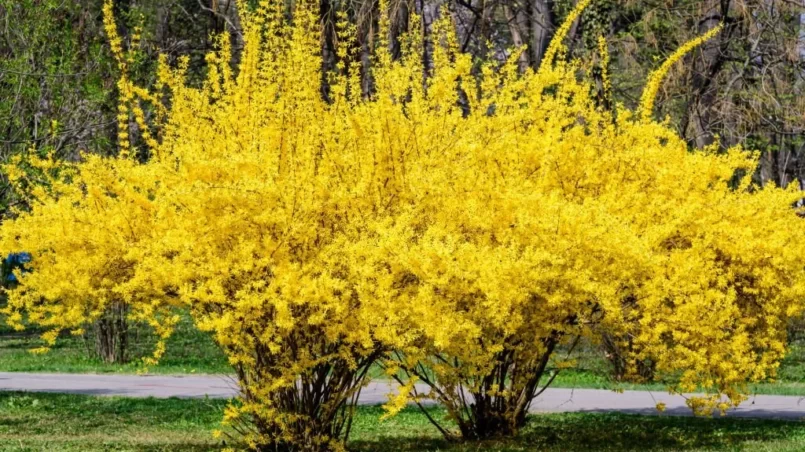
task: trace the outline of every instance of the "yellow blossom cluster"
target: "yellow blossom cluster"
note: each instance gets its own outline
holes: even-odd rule
[[[597,104],[591,82],[579,75],[579,65],[562,61],[561,28],[540,71],[518,71],[516,50],[504,64],[475,62],[460,50],[448,18],[434,23],[433,69],[423,78],[423,37],[415,27],[402,40],[402,57],[393,59],[380,38],[372,62],[373,92],[364,98],[352,51],[342,44],[337,71],[323,75],[316,2],[297,1],[290,23],[280,2],[262,1],[254,10],[241,3],[244,46],[233,71],[231,43],[222,35],[202,87],[187,86],[183,66],[159,68],[160,94],[151,94],[126,82],[127,113],[166,98],[163,115],[145,141],[149,161],[91,156],[70,167],[36,202],[0,227],[0,249],[33,253],[32,272],[20,275],[20,289],[9,293],[8,318],[18,325],[22,318],[57,329],[77,328],[113,302],[130,304],[132,317],[147,320],[165,336],[173,324],[170,307],[187,306],[199,329],[211,332],[236,371],[242,390],[241,401],[227,409],[225,422],[242,431],[251,446],[295,444],[310,448],[338,448],[349,427],[352,406],[371,366],[379,360],[413,393],[417,380],[431,386],[427,395],[444,403],[466,438],[517,431],[533,398],[549,382],[546,367],[557,349],[606,333],[628,341],[629,360],[652,361],[658,376],[675,380],[674,391],[702,390],[713,396],[690,401],[697,413],[720,408],[721,396],[740,403],[747,382],[772,377],[785,349],[785,323],[801,311],[805,287],[803,224],[791,206],[802,195],[794,190],[750,186],[757,158],[739,148],[720,153],[716,147],[691,152],[674,131],[647,115],[663,72],[652,78],[641,110],[610,112]],[[347,38],[354,31],[339,14],[338,35]],[[321,96],[322,79],[329,85],[328,99]],[[398,396],[391,411],[407,400]]]

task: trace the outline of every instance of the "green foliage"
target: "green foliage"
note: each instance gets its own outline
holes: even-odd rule
[[[0,161],[5,162],[10,156],[32,151],[39,155],[52,151],[61,158],[75,159],[82,150],[107,153],[114,147],[114,85],[117,75],[98,24],[100,17],[100,2],[96,0],[81,2],[67,2],[56,0],[0,0],[0,48]],[[5,176],[0,179],[0,215],[20,200],[10,191]]]
[[[105,114],[114,105],[111,95],[116,75],[103,36],[99,31],[100,2],[95,0],[84,2],[65,2],[57,0],[0,0],[0,18],[7,25],[0,28],[0,114],[2,149],[4,155],[32,148],[54,148],[67,158],[82,149],[98,150],[111,148],[114,129]]]
[[[102,24],[102,0],[71,1],[53,0],[0,0],[0,162],[5,162],[10,156],[33,151],[40,155],[52,152],[59,158],[76,161],[83,151],[107,155],[116,154],[117,83],[119,72],[111,55]],[[136,47],[127,75],[144,87],[153,85],[158,53],[166,53],[172,63],[185,54],[190,57],[189,81],[200,80],[204,74],[204,55],[210,47],[209,33],[217,30],[210,27],[211,15],[201,10],[197,0],[148,0],[137,2],[123,0],[116,2],[120,20],[120,31],[127,47]],[[20,200],[11,193],[4,174],[0,179],[0,215]],[[140,31],[140,39],[132,42],[134,31]]]

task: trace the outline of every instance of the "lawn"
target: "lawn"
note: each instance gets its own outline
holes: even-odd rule
[[[140,357],[146,356],[154,350],[155,336],[146,328],[134,325],[130,329],[131,354],[135,359],[126,364],[106,364],[91,356],[88,350],[89,343],[82,338],[68,335],[59,338],[55,347],[48,353],[41,355],[31,354],[28,350],[45,345],[39,337],[42,331],[32,328],[19,333],[0,323],[0,371],[13,372],[113,373],[135,373],[143,370]],[[183,315],[173,336],[169,339],[167,351],[158,365],[149,367],[147,372],[165,374],[184,374],[193,373],[212,374],[231,373],[231,369],[226,359],[210,336],[197,330],[188,315]]]
[[[661,383],[637,384],[617,382],[612,379],[608,364],[599,352],[588,348],[583,350],[578,354],[578,368],[564,370],[553,383],[552,387],[610,389],[637,390],[665,390],[667,386]],[[789,352],[781,364],[778,374],[777,381],[749,385],[753,394],[805,396],[805,337],[800,337],[790,345]]]
[[[458,451],[606,450],[610,451],[645,450],[665,451],[676,450],[743,450],[792,451],[805,449],[805,423],[767,420],[725,419],[707,419],[609,414],[552,414],[532,416],[523,432],[515,439],[448,444],[416,409],[407,409],[394,418],[381,420],[382,410],[378,407],[360,407],[348,446],[351,451],[421,451],[425,450]],[[93,451],[97,450],[178,451],[220,450],[224,445],[210,435],[210,431],[217,428],[225,401],[197,399],[134,399],[50,394],[0,393],[0,451]],[[442,410],[434,409],[434,416],[443,417]],[[239,446],[230,440],[229,446]]]

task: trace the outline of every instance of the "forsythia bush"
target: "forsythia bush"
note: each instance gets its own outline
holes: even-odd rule
[[[704,390],[709,396],[689,399],[698,414],[740,403],[747,383],[772,377],[785,349],[785,322],[801,311],[805,287],[803,224],[791,206],[802,195],[796,191],[750,186],[757,157],[740,149],[691,151],[672,129],[651,119],[653,97],[670,65],[706,37],[683,48],[650,79],[639,111],[607,111],[597,105],[582,64],[563,62],[561,39],[587,2],[582,1],[557,35],[539,72],[518,73],[516,51],[505,64],[475,63],[459,50],[447,18],[435,23],[434,68],[423,68],[423,37],[414,29],[404,39],[402,57],[394,61],[381,38],[372,63],[373,93],[364,98],[349,41],[354,30],[341,17],[338,71],[322,74],[316,1],[297,1],[291,22],[285,18],[281,2],[263,1],[254,11],[241,4],[245,46],[233,71],[230,40],[220,37],[220,50],[208,56],[209,74],[202,87],[187,86],[182,67],[160,66],[158,91],[149,92],[121,79],[121,122],[137,119],[143,150],[123,131],[119,158],[88,157],[74,165],[35,161],[48,177],[29,209],[1,226],[1,251],[30,251],[34,258],[18,289],[9,293],[7,316],[17,326],[24,320],[53,327],[46,340],[95,318],[111,303],[126,303],[133,318],[147,320],[166,338],[175,322],[171,308],[187,306],[200,329],[211,332],[235,368],[243,394],[224,419],[255,448],[337,449],[348,434],[353,406],[371,366],[379,361],[405,386],[388,407],[393,413],[407,401],[430,397],[443,403],[468,439],[517,431],[535,395],[551,382],[549,368],[573,365],[552,355],[581,338],[620,337],[629,362],[651,362],[658,376],[676,381],[671,391]],[[108,7],[107,30],[122,67],[126,59]],[[144,103],[157,112],[155,125],[145,122]],[[9,177],[22,182],[26,174],[9,165]],[[416,382],[431,388],[417,394]]]
[[[18,217],[2,224],[2,249],[32,249],[36,262],[29,266],[36,271],[23,273],[19,288],[8,292],[8,304],[5,310],[7,324],[23,329],[24,316],[31,323],[50,328],[42,337],[52,346],[63,329],[71,329],[74,334],[81,334],[85,326],[102,318],[106,312],[118,305],[125,306],[130,319],[150,324],[162,339],[156,346],[155,357],[159,358],[164,350],[164,342],[179,318],[171,312],[170,298],[161,285],[144,284],[135,271],[152,239],[161,232],[154,229],[158,221],[145,184],[155,185],[146,168],[129,159],[110,160],[89,154],[81,165],[72,165],[34,157],[25,162],[6,166],[8,178],[19,185],[34,187],[29,194],[30,211],[18,212]],[[32,166],[39,171],[22,171]]]

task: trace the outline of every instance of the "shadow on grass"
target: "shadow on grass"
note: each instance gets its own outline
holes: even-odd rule
[[[372,438],[357,438],[349,443],[349,449],[356,451],[424,451],[428,450],[451,451],[599,451],[733,450],[753,447],[753,443],[775,444],[775,448],[766,450],[805,450],[805,423],[797,421],[767,420],[724,418],[720,419],[600,413],[537,414],[530,417],[528,425],[516,438],[470,442],[448,443],[432,432],[419,436],[410,435],[402,437],[392,429],[385,429]]]

